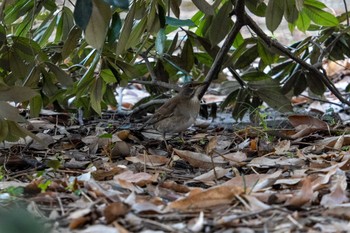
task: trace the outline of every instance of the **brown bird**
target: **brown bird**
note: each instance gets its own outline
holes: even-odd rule
[[[194,123],[198,115],[200,108],[200,103],[199,96],[201,88],[200,87],[207,83],[206,82],[202,83],[188,83],[183,86],[178,94],[172,98],[166,101],[153,115],[145,124],[145,126],[149,125],[153,125],[154,128],[161,133],[167,149],[169,149],[165,137],[167,133],[181,133],[184,131]]]

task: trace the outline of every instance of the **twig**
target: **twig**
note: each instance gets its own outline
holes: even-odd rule
[[[336,103],[330,101],[324,100],[317,98],[312,97],[301,94],[300,96],[302,96],[311,100],[315,101],[324,102],[322,103],[327,103],[338,106],[342,108],[343,108],[343,105]]]
[[[349,13],[347,6],[346,0],[343,0],[344,5],[347,19],[347,26],[349,27],[350,26]]]

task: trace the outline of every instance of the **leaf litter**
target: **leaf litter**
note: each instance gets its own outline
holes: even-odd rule
[[[89,122],[83,127],[74,124],[63,114],[53,114],[51,121],[48,113],[41,119],[29,120],[30,129],[50,144],[47,148],[27,138],[18,142],[3,142],[0,151],[0,201],[8,216],[14,211],[30,212],[36,219],[29,223],[35,228],[38,221],[43,228],[42,232],[259,232],[332,232],[347,231],[350,208],[348,181],[350,166],[350,139],[347,127],[310,115],[291,115],[286,120],[288,127],[268,129],[250,125],[246,125],[234,130],[215,124],[206,129],[202,127],[186,131],[184,142],[175,137],[167,139],[172,150],[167,151],[161,137],[153,133],[141,133],[131,128],[120,130],[122,122],[102,119]]]

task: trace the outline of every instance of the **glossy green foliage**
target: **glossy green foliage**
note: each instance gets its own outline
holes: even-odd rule
[[[138,79],[151,80],[150,71],[141,55],[146,51],[151,68],[158,81],[175,82],[181,78],[202,81],[207,74],[221,46],[234,24],[236,19],[232,15],[235,1],[223,0],[208,1],[202,0],[192,0],[198,11],[190,18],[183,17],[181,10],[183,5],[182,0],[134,0],[77,0],[75,7],[68,5],[69,1],[64,1],[66,5],[59,5],[55,0],[37,1],[6,1],[3,10],[3,17],[0,29],[0,118],[2,125],[9,117],[18,121],[23,120],[6,101],[25,102],[32,116],[37,116],[41,108],[55,104],[64,109],[83,108],[86,115],[95,113],[99,114],[110,105],[116,107],[115,89],[116,85],[125,86],[131,80]],[[285,95],[290,93],[299,94],[307,88],[317,94],[322,94],[325,89],[323,83],[307,72],[289,58],[255,35],[243,35],[239,33],[235,39],[229,52],[224,58],[222,69],[230,67],[242,75],[243,86],[233,88],[223,106],[233,106],[233,115],[238,118],[256,107],[264,101],[273,108],[283,111],[291,111],[289,100]],[[344,24],[349,15],[334,16],[319,0],[246,0],[246,9],[257,16],[265,17],[267,27],[271,32],[276,31],[283,20],[287,21],[290,29],[303,31],[318,30],[318,36],[308,38],[287,47],[292,53],[310,64],[317,64],[325,58],[341,59],[350,55],[349,27]],[[6,138],[9,127],[3,127],[0,140]],[[23,98],[18,92],[25,92],[29,98]],[[149,88],[151,94],[159,94],[157,90]],[[72,106],[67,102],[73,97]]]

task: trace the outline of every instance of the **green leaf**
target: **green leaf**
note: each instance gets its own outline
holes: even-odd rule
[[[111,43],[115,42],[118,37],[119,37],[121,28],[122,26],[122,22],[118,13],[117,12],[113,14],[112,18],[112,22],[108,32],[108,42]]]
[[[282,94],[281,89],[278,82],[277,82],[267,75],[261,72],[256,72],[255,76],[260,76],[264,77],[257,81],[252,81],[248,82],[248,86],[252,89],[254,93],[271,107],[281,112],[292,112],[292,107],[290,101],[286,96]]]
[[[212,45],[216,45],[226,37],[233,23],[229,15],[232,10],[232,5],[230,2],[226,2],[220,9],[217,14],[215,14],[209,29],[209,39]]]
[[[0,142],[4,141],[6,138],[9,132],[8,123],[8,121],[3,119],[0,119]]]
[[[126,10],[129,8],[129,1],[127,0],[103,0],[107,3],[111,5],[116,8],[120,8]]]
[[[128,42],[129,38],[132,28],[134,19],[135,11],[135,5],[133,4],[125,19],[124,24],[121,30],[120,37],[118,43],[116,52],[116,56],[120,55],[121,54],[126,50],[126,46]]]
[[[35,37],[39,37],[39,40],[38,40],[35,38],[38,43],[41,47],[45,46],[49,41],[49,39],[52,35],[56,25],[56,23],[58,16],[56,15],[53,19],[49,21],[42,27],[38,29],[41,32]]]
[[[170,1],[170,7],[175,16],[178,18],[180,17],[180,5],[182,0],[174,0]]]
[[[187,39],[184,45],[181,55],[181,61],[184,63],[185,67],[183,67],[185,71],[186,70],[188,72],[191,70],[194,64],[194,58],[193,47],[191,41],[188,39]]]
[[[19,122],[25,122],[24,116],[23,118],[19,113],[18,109],[3,101],[0,101],[0,120],[9,120]]]
[[[246,0],[246,5],[249,10],[254,14],[260,17],[264,17],[266,13],[267,6],[266,5],[263,1],[250,0]]]
[[[38,87],[41,72],[39,67],[35,66],[34,66],[29,74],[26,78],[23,83],[23,87],[24,86],[35,88]]]
[[[38,117],[43,106],[43,102],[41,97],[42,96],[38,95],[36,96],[30,100],[30,117]]]
[[[0,24],[0,48],[5,44],[6,40],[6,31],[4,26]]]
[[[326,87],[320,78],[316,77],[316,75],[308,73],[305,73],[306,77],[307,84],[309,88],[313,93],[317,95],[321,95],[326,91]]]
[[[303,3],[304,8],[306,6],[310,6],[320,9],[328,8],[327,7],[325,4],[318,0],[304,0]]]
[[[181,19],[177,19],[172,17],[166,16],[166,24],[173,26],[180,27],[188,26],[189,27],[194,27],[197,25],[190,19],[185,19],[187,20]]]
[[[50,62],[46,62],[45,64],[46,64],[52,73],[54,73],[55,76],[59,83],[62,84],[63,87],[69,87],[73,86],[73,81],[69,75],[63,70],[57,66]]]
[[[72,12],[69,8],[64,6],[62,9],[61,15],[59,18],[56,31],[55,42],[64,41],[66,41],[71,30],[74,26],[74,17]]]
[[[237,48],[243,44],[244,43],[244,39],[241,33],[239,32],[236,37],[233,43],[233,47]]]
[[[120,59],[116,59],[115,64],[113,62],[110,62],[110,64],[116,66],[114,65],[116,64],[119,68],[123,70],[123,71],[128,77],[132,78],[139,77],[140,73],[139,72],[136,68],[136,67],[128,63],[124,62]]]
[[[157,53],[161,56],[163,56],[165,43],[166,39],[165,30],[162,28],[161,28],[158,33],[155,41],[155,45]]]
[[[286,0],[285,3],[284,15],[286,20],[290,23],[294,23],[298,18],[299,13],[297,8],[296,5],[296,0]]]
[[[114,75],[112,71],[109,69],[103,69],[102,71],[101,69],[100,75],[102,79],[103,79],[106,84],[112,84],[117,82],[117,80]]]
[[[146,27],[147,19],[147,17],[144,17],[133,29],[130,34],[129,38],[125,46],[126,49],[130,48],[134,48],[138,44],[142,42],[142,40],[141,39]]]
[[[237,120],[238,119],[242,119],[245,114],[249,109],[250,105],[249,101],[251,97],[250,93],[249,93],[248,89],[239,89],[237,95],[233,110],[232,112],[232,116]]]
[[[101,115],[102,113],[101,106],[103,95],[105,91],[105,84],[101,78],[98,78],[94,80],[90,94],[91,100],[91,106],[97,114]]]
[[[259,54],[258,53],[257,45],[254,45],[246,50],[237,60],[234,65],[235,68],[238,69],[242,69],[252,64],[256,58],[257,58]]]
[[[28,87],[16,86],[1,86],[0,89],[0,101],[13,101],[18,103],[29,100],[35,96],[39,94],[38,93],[32,89]]]
[[[258,41],[258,51],[259,55],[263,62],[267,65],[271,65],[275,60],[276,54],[271,51],[263,41],[259,40]]]
[[[311,21],[310,19],[304,11],[301,11],[299,15],[298,20],[296,22],[297,28],[301,31],[305,33],[308,29],[310,27]]]
[[[274,32],[280,24],[284,13],[284,1],[278,0],[269,0],[267,8],[265,18],[266,16],[266,25],[268,29],[272,32]]]
[[[304,9],[303,10],[312,21],[318,25],[327,26],[337,26],[339,23],[338,19],[333,15],[332,14],[325,11],[316,7],[307,5],[304,5]]]
[[[192,1],[197,8],[201,11],[205,13],[207,15],[213,15],[215,14],[215,10],[214,10],[213,6],[212,6],[207,2],[204,0],[192,0]]]
[[[101,49],[104,43],[106,36],[109,24],[112,14],[111,10],[109,6],[109,5],[102,1],[98,0],[93,0],[93,7],[91,16],[89,22],[86,27],[85,31],[85,38],[88,43],[92,46],[97,49]]]
[[[92,14],[93,9],[93,5],[92,1],[94,0],[77,0],[76,3],[74,10],[74,18],[77,25],[83,30],[85,30],[90,20],[90,18]]]
[[[82,32],[81,29],[75,26],[70,31],[68,35],[68,37],[63,46],[62,51],[62,58],[64,59],[68,57],[73,51],[77,46],[81,37]]]

